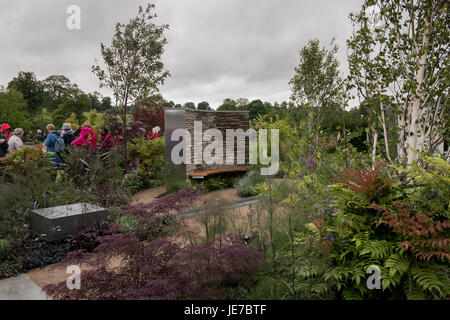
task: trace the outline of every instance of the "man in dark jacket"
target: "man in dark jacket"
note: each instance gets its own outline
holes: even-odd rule
[[[46,138],[44,134],[41,130],[37,130],[37,140],[40,142],[44,142]]]
[[[68,123],[64,123],[61,130],[64,132],[64,136],[63,137],[65,144],[66,148],[67,146],[68,148],[73,140],[74,131],[72,129],[71,125]]]
[[[1,135],[0,138],[0,158],[1,158],[5,157],[8,151],[8,146],[9,148],[8,140],[7,142],[6,136]]]

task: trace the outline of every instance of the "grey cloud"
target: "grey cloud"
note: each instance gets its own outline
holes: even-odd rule
[[[359,9],[363,0],[330,1],[326,0],[309,1],[305,0],[156,0],[157,23],[166,23],[171,26],[166,35],[169,43],[162,58],[172,75],[161,89],[163,96],[178,103],[189,101],[199,102],[205,100],[217,107],[224,98],[258,98],[270,102],[290,99],[290,90],[288,83],[298,62],[298,51],[310,39],[316,37],[326,46],[334,36],[340,48],[339,57],[344,70],[346,65],[345,42],[350,33],[349,13]],[[99,90],[97,80],[90,70],[95,60],[100,58],[99,46],[101,42],[109,43],[114,33],[114,27],[117,22],[126,22],[136,14],[139,5],[145,6],[146,1],[130,0],[23,0],[19,1],[2,0],[0,4],[0,36],[2,43],[0,50],[0,84],[4,85],[20,71],[34,71],[41,79],[53,74],[64,74],[86,91],[100,91],[105,94],[111,94],[106,90]],[[82,12],[82,30],[72,32],[66,28],[66,7],[71,4],[80,5]]]

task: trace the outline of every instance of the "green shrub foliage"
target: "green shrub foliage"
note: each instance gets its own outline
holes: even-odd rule
[[[150,140],[143,138],[136,138],[130,146],[130,156],[139,160],[139,176],[142,182],[142,188],[148,188],[160,185],[164,175],[165,153],[165,144],[164,139],[160,138],[158,139]]]
[[[410,169],[405,169],[392,167],[388,168],[380,162],[374,170],[347,170],[332,188],[335,196],[338,210],[335,222],[329,227],[335,234],[332,255],[335,267],[324,277],[333,283],[342,297],[348,299],[426,299],[445,298],[449,296],[449,288],[448,269],[450,240],[448,236],[449,223],[450,175],[450,165],[439,158],[424,158],[420,166],[416,164]],[[367,270],[368,266],[376,266],[380,271],[381,289],[369,289],[366,283],[368,277]],[[389,178],[388,173],[392,174],[393,178]]]

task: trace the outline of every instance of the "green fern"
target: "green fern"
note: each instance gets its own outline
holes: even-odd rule
[[[375,240],[366,242],[362,245],[363,249],[360,252],[360,256],[369,255],[373,258],[382,260],[383,259],[389,255],[391,250],[391,244],[384,240]]]
[[[402,275],[407,272],[410,264],[409,261],[399,254],[393,254],[386,259],[384,267],[389,268],[389,277],[393,277],[397,274]]]
[[[437,270],[429,266],[420,266],[416,264],[412,266],[411,270],[411,274],[413,278],[419,287],[423,290],[430,293],[435,295],[441,298],[445,298],[445,294],[448,290],[449,283],[443,283],[437,274]]]
[[[352,288],[345,288],[342,293],[344,299],[347,300],[363,300],[363,296],[356,290]]]

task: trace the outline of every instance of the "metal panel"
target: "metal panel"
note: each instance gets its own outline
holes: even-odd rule
[[[44,234],[46,239],[49,241],[53,241],[68,238],[80,231],[84,227],[91,227],[95,226],[96,222],[105,221],[108,219],[108,211],[104,208],[98,207],[90,204],[82,203],[68,205],[34,210],[31,219],[31,229],[38,234]]]
[[[181,142],[179,141],[171,141],[172,133],[177,129],[185,129],[185,110],[179,109],[166,109],[164,113],[165,127],[165,143],[166,147],[165,156],[165,182],[167,188],[169,188],[175,184],[178,184],[186,180],[186,167],[185,163],[179,164],[174,164],[171,158],[172,149]]]

